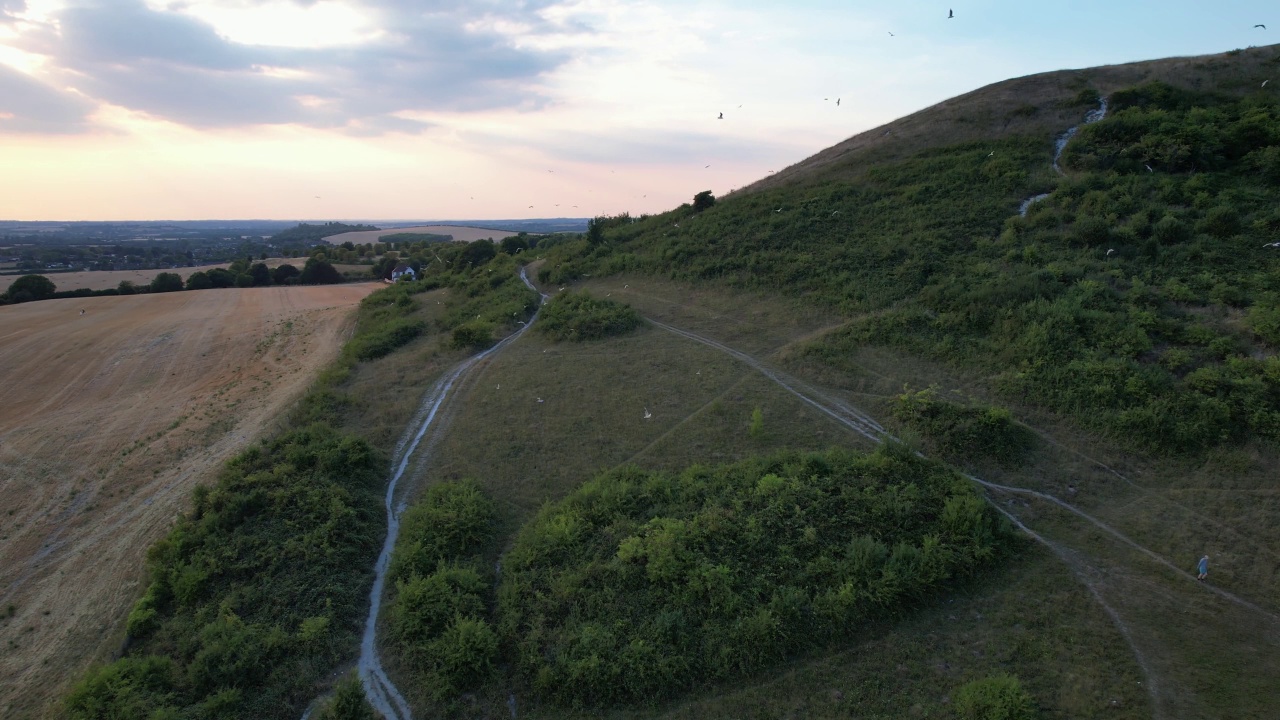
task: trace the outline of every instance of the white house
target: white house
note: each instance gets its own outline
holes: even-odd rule
[[[397,282],[403,278],[411,281],[416,279],[416,275],[412,267],[403,264],[399,264],[392,270],[391,279],[393,282]]]

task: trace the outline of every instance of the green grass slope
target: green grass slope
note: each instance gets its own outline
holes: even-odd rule
[[[558,283],[590,273],[635,271],[740,288],[778,289],[854,318],[847,326],[812,344],[809,351],[836,362],[861,343],[877,343],[980,367],[994,374],[1007,397],[1026,398],[1134,446],[1161,452],[1199,452],[1221,443],[1280,438],[1280,304],[1280,247],[1264,247],[1280,239],[1280,89],[1260,87],[1266,72],[1280,67],[1280,51],[1267,48],[1203,59],[1151,63],[1023,79],[980,91],[912,117],[911,127],[934,124],[933,136],[854,147],[834,158],[821,153],[784,176],[737,193],[698,213],[689,205],[658,216],[605,218],[603,240],[557,246],[542,277]],[[1106,120],[1082,127],[1063,155],[1064,176],[1052,171],[1053,138],[1091,109],[1102,94],[1110,101]],[[998,104],[1012,95],[1045,106],[1052,122],[1022,108],[1007,125],[978,119],[1006,111]],[[1023,200],[1047,193],[1023,218],[1018,213]]]

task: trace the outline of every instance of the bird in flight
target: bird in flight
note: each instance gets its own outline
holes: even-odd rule
[[[705,168],[709,168],[710,166],[710,164],[709,164],[705,166],[703,167]]]
[[[1150,165],[1144,163],[1144,167],[1148,170],[1149,174],[1154,172]]]
[[[1261,87],[1265,87],[1269,81],[1270,80],[1264,80],[1261,85]]]
[[[646,408],[644,410],[644,419],[649,419],[652,417],[652,413]]]
[[[723,119],[723,112],[720,112],[717,119]]]
[[[1280,242],[1275,242],[1271,243],[1265,244],[1262,246],[1265,248],[1280,248]]]
[[[948,19],[952,19],[954,18],[954,14],[952,9],[949,9],[949,12]]]
[[[835,104],[838,106],[840,105],[841,99],[839,98],[837,98],[837,100]]]
[[[1259,28],[1266,29],[1266,28],[1265,24],[1257,24],[1253,27],[1255,28]]]
[[[896,36],[890,31],[888,31],[888,34],[892,37]]]
[[[987,157],[993,157],[995,153],[993,150],[992,153],[991,151]]]

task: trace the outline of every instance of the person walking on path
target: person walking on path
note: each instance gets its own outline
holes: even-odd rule
[[[1208,572],[1207,568],[1209,557],[1210,556],[1206,555],[1199,560],[1198,567],[1198,573],[1197,580],[1204,581],[1207,577]]]

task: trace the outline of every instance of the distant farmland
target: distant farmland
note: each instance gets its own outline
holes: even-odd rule
[[[211,290],[153,295],[50,300],[0,308],[0,381],[5,405],[0,417],[0,589],[8,618],[0,627],[7,646],[0,658],[0,715],[10,717],[46,716],[64,688],[92,662],[107,660],[122,640],[124,620],[141,591],[144,552],[188,506],[192,487],[210,481],[225,459],[253,442],[334,356],[350,329],[355,305],[378,284],[364,283],[325,286]]]
[[[505,237],[515,235],[518,231],[466,226],[440,225],[415,226],[414,227],[394,228],[384,230],[352,232],[330,236],[324,239],[333,244],[339,244],[350,241],[354,244],[360,244],[376,242],[383,236],[402,233],[424,233],[440,235],[451,235],[454,241],[463,242],[471,242],[482,239],[500,240]]]

